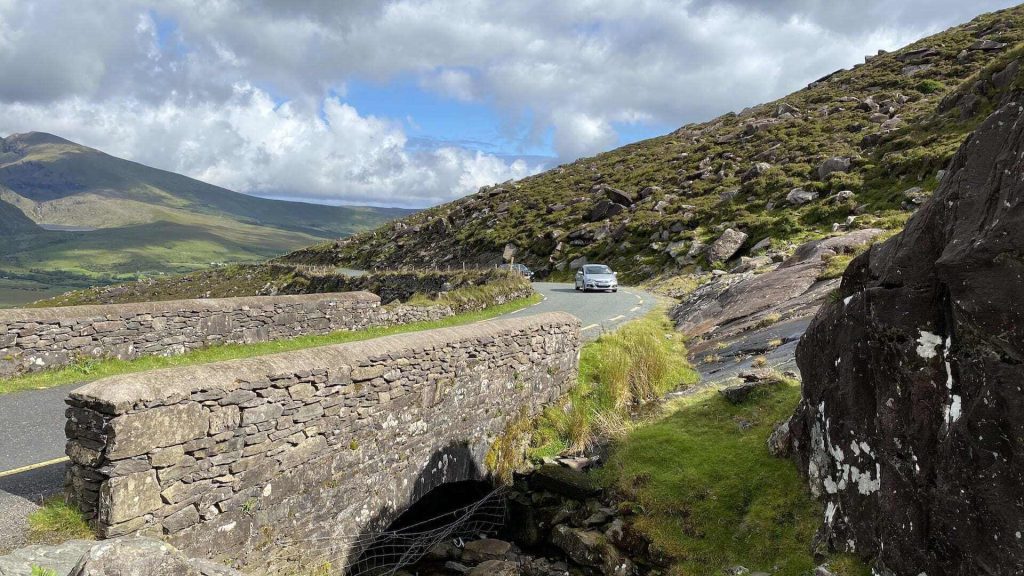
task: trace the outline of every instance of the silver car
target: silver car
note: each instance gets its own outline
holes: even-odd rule
[[[584,291],[597,290],[617,292],[618,287],[617,274],[611,270],[608,266],[597,264],[588,264],[582,266],[577,272],[575,279],[575,289]]]

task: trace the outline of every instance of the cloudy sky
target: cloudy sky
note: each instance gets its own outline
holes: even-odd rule
[[[782,96],[837,68],[851,66],[879,48],[891,49],[1013,2],[994,0],[771,0],[401,0],[386,2],[367,0],[163,0],[0,0],[0,135],[43,130],[121,156],[251,194],[319,202],[423,207],[462,196],[485,184],[521,177],[547,167],[673,130],[680,125]]]

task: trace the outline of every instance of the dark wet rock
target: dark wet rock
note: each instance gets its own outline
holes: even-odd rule
[[[899,575],[936,574],[1018,574],[1024,572],[1024,547],[1020,536],[1024,513],[1021,488],[1024,483],[1024,418],[1024,306],[1024,184],[1018,176],[1024,172],[1024,108],[1012,101],[988,118],[961,147],[934,197],[920,207],[901,234],[857,257],[846,271],[838,298],[821,309],[799,345],[798,359],[803,377],[803,398],[792,422],[797,458],[814,492],[825,501],[824,542],[872,560],[878,573]]]
[[[536,470],[530,477],[531,487],[542,489],[570,498],[581,500],[595,496],[600,492],[600,487],[596,480],[582,472],[555,464],[545,464]]]
[[[595,204],[588,215],[588,221],[595,222],[609,219],[627,210],[626,206],[606,199],[602,199]]]
[[[489,538],[467,542],[464,546],[461,560],[467,563],[475,564],[490,560],[503,560],[512,548],[511,543],[501,540]]]
[[[749,381],[728,386],[718,391],[730,403],[736,405],[743,403],[754,391],[767,385],[766,381]]]
[[[513,562],[500,560],[489,560],[477,566],[468,572],[469,576],[520,576],[520,572],[518,564]]]
[[[780,458],[786,458],[792,455],[792,444],[793,438],[789,418],[776,426],[767,441],[768,451],[774,456]]]
[[[574,528],[563,524],[555,527],[552,532],[552,544],[565,552],[567,556],[577,563],[584,566],[600,566],[602,562],[602,554],[607,542],[604,536],[599,532]]]

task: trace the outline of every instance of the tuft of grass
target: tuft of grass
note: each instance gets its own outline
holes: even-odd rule
[[[754,393],[749,400],[735,407],[713,391],[671,403],[666,418],[634,428],[614,445],[608,464],[598,472],[604,485],[618,495],[619,499],[636,504],[635,527],[673,560],[672,574],[719,575],[724,568],[739,564],[751,569],[781,574],[810,574],[818,564],[809,547],[823,514],[821,504],[813,500],[806,485],[790,461],[774,458],[767,452],[766,441],[776,423],[788,417],[800,399],[799,383],[785,379]],[[866,568],[851,557],[837,556],[830,565],[841,576],[866,576]]]
[[[773,325],[777,323],[781,320],[781,315],[777,313],[769,313],[756,323],[756,328],[766,328]]]
[[[357,331],[344,331],[323,335],[314,335],[250,344],[231,344],[207,347],[181,355],[167,357],[147,356],[132,360],[102,359],[87,359],[60,369],[27,374],[0,380],[0,395],[17,391],[47,388],[90,381],[117,375],[172,367],[202,364],[227,360],[252,357],[307,348],[351,342],[398,334],[463,325],[496,317],[523,308],[539,301],[541,295],[535,294],[530,297],[434,321],[426,321],[397,326],[371,328]]]
[[[532,442],[531,456],[535,458],[554,455],[565,451],[577,453],[585,451],[600,437],[619,435],[630,429],[632,416],[645,404],[658,400],[669,391],[694,384],[698,377],[686,360],[686,351],[682,337],[672,329],[671,324],[663,310],[656,310],[641,319],[625,324],[616,331],[604,334],[595,341],[584,346],[581,352],[579,381],[561,404],[546,409],[538,421]]]
[[[56,571],[36,565],[32,565],[31,568],[30,576],[58,576]]]
[[[95,535],[84,516],[77,507],[62,497],[55,497],[45,500],[41,508],[31,513],[28,517],[28,541],[35,544],[54,544],[76,539],[95,540]]]

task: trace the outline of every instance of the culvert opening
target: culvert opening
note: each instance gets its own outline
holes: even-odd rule
[[[372,541],[346,570],[346,576],[392,576],[401,569],[421,561],[431,549],[440,544],[496,535],[504,526],[507,514],[505,489],[483,481],[462,481],[442,485],[428,492],[390,524],[383,532],[374,536]]]

